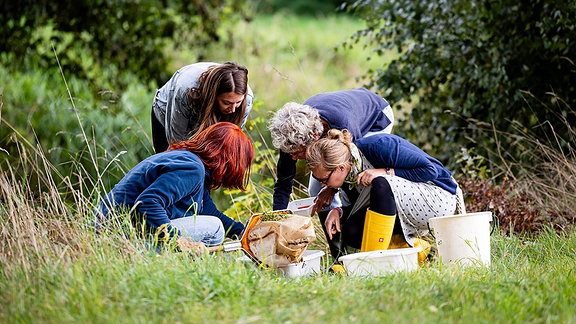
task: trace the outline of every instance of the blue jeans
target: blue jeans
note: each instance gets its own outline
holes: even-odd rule
[[[172,220],[171,221],[172,225],[181,231],[183,237],[196,242],[201,242],[208,246],[220,245],[224,241],[225,233],[223,225],[220,219],[214,216],[198,215],[200,216],[194,216],[184,217]]]

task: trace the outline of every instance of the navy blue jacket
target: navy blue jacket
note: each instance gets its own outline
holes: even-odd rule
[[[331,129],[348,129],[356,140],[361,138],[369,132],[383,131],[391,122],[382,111],[390,104],[386,100],[374,93],[364,88],[357,89],[337,91],[318,94],[310,98],[303,103],[318,110],[321,119],[327,122]],[[296,161],[292,159],[291,155],[286,152],[281,151],[277,164],[277,180],[274,185],[273,204],[273,210],[285,209],[288,204],[290,195],[292,191],[293,182],[296,172]]]
[[[205,188],[205,182],[209,175],[200,159],[197,155],[186,150],[172,150],[152,155],[138,164],[124,176],[122,180],[108,193],[100,205],[100,210],[104,216],[109,212],[109,208],[121,206],[131,208],[135,206],[135,210],[145,217],[146,224],[155,229],[164,224],[168,224],[169,233],[181,233],[170,226],[170,220],[187,216],[202,215],[212,215],[218,217],[222,222],[228,236],[240,235],[244,228],[243,224],[235,221],[218,210],[211,198],[209,190]]]
[[[377,134],[372,136],[359,139],[355,143],[358,148],[365,156],[375,168],[393,168],[395,175],[414,182],[427,182],[429,181],[453,194],[456,193],[457,184],[453,180],[450,172],[445,168],[441,162],[432,157],[416,146],[408,141],[396,135],[390,134]]]

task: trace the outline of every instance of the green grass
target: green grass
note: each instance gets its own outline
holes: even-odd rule
[[[490,268],[465,268],[447,267],[437,262],[426,265],[415,272],[365,278],[326,273],[304,278],[285,278],[268,269],[258,269],[255,265],[237,260],[239,253],[217,253],[197,260],[180,253],[154,254],[137,245],[127,244],[123,250],[108,240],[89,239],[92,251],[69,259],[73,251],[66,251],[38,262],[33,271],[20,266],[3,267],[0,283],[0,301],[4,305],[0,318],[4,322],[121,322],[126,323],[159,322],[211,323],[215,321],[228,323],[267,322],[286,322],[309,323],[327,322],[344,323],[353,322],[450,323],[473,322],[539,323],[544,322],[566,323],[576,321],[573,308],[576,297],[573,255],[576,251],[576,236],[560,237],[548,230],[529,242],[496,234],[492,239],[492,264]]]
[[[561,234],[547,229],[530,238],[513,233],[492,235],[492,264],[490,268],[453,268],[434,262],[411,273],[403,273],[382,277],[359,278],[325,272],[311,277],[290,279],[236,260],[242,253],[218,253],[196,259],[185,254],[167,251],[161,254],[151,252],[138,240],[116,233],[95,236],[89,223],[96,196],[93,180],[88,179],[86,170],[79,168],[76,173],[55,178],[50,172],[55,163],[78,163],[80,151],[60,155],[56,162],[50,158],[59,143],[43,151],[15,136],[18,156],[30,170],[28,177],[21,177],[13,165],[0,169],[0,323],[55,322],[136,323],[161,322],[208,323],[294,322],[299,323],[348,322],[453,323],[576,323],[573,309],[576,302],[576,229],[569,227]],[[230,215],[245,221],[252,212],[259,212],[269,207],[275,155],[266,145],[265,117],[288,100],[302,101],[314,93],[361,86],[359,78],[366,69],[386,65],[384,61],[365,61],[363,49],[334,53],[332,48],[360,27],[360,22],[347,18],[343,20],[271,16],[258,18],[250,25],[242,23],[235,29],[241,34],[225,47],[208,49],[210,60],[221,61],[232,59],[248,66],[258,105],[248,130],[255,141],[259,154],[250,193],[219,192]],[[80,81],[68,80],[90,143],[79,140],[81,147],[106,145],[106,155],[97,157],[102,165],[117,157],[123,170],[136,162],[127,158],[135,151],[150,152],[149,125],[149,104],[152,94],[144,85],[135,85],[122,94],[115,94],[92,101]],[[1,74],[3,100],[0,104],[0,116],[4,121],[13,117],[12,103],[23,101],[26,107],[49,110],[46,114],[57,120],[43,120],[43,128],[52,127],[71,111],[60,76],[48,76],[39,72],[19,75]],[[173,69],[190,62],[191,50],[175,55]],[[318,239],[311,248],[327,251],[323,236],[317,226]],[[127,124],[120,134],[110,134],[111,123]],[[22,118],[36,119],[34,114],[23,110]],[[110,111],[103,120],[95,110]],[[331,262],[325,256],[322,264],[325,271]],[[47,188],[38,191],[37,182],[44,183]],[[61,185],[83,181],[82,186]],[[74,204],[63,198],[74,197]],[[51,140],[58,140],[60,135],[52,135]],[[245,207],[257,205],[255,211]],[[559,187],[566,192],[571,187]],[[129,153],[118,156],[124,149]]]
[[[267,268],[258,268],[253,264],[237,260],[243,255],[239,252],[225,253],[221,252],[197,258],[181,253],[166,251],[158,254],[149,250],[131,231],[120,224],[117,229],[98,236],[91,230],[89,217],[92,204],[79,193],[78,205],[70,209],[55,187],[38,197],[25,180],[11,176],[12,170],[0,173],[2,200],[0,207],[0,300],[0,322],[13,323],[46,322],[118,322],[127,323],[160,322],[208,323],[290,322],[307,323],[329,322],[342,323],[357,322],[494,323],[570,323],[576,321],[573,306],[576,301],[576,282],[574,256],[576,252],[576,228],[569,228],[562,234],[547,229],[532,237],[510,233],[505,236],[496,231],[491,238],[492,266],[461,268],[443,265],[437,259],[414,272],[362,278],[326,272],[331,262],[328,257],[323,257],[321,274],[300,278],[286,278]],[[315,243],[311,248],[327,250],[325,244]]]

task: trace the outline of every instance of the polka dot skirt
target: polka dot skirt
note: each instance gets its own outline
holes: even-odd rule
[[[389,183],[394,194],[397,208],[397,215],[401,223],[405,237],[408,243],[412,246],[415,237],[426,235],[429,232],[428,221],[431,218],[440,216],[453,215],[456,209],[457,195],[449,192],[437,186],[431,182],[422,183],[414,182],[395,176],[385,176]]]

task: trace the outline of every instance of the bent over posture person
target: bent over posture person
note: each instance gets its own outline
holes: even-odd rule
[[[454,214],[458,199],[457,184],[442,163],[401,137],[389,134],[380,134],[359,139],[353,144],[350,132],[333,129],[329,131],[328,137],[313,143],[307,150],[307,166],[322,185],[343,191],[348,198],[351,205],[330,209],[324,225],[327,231],[329,240],[341,242],[341,248],[333,258],[339,257],[347,245],[358,250],[362,244],[365,218],[369,212],[378,215],[395,216],[396,221],[393,229],[390,248],[406,247],[418,245],[428,245],[419,238],[428,233],[428,218]],[[422,260],[427,250],[418,256]]]
[[[100,204],[99,227],[103,224],[114,209],[121,207],[135,210],[137,216],[143,217],[146,227],[153,231],[160,231],[160,236],[168,235],[176,239],[177,245],[181,250],[203,252],[207,246],[220,245],[226,236],[241,235],[245,225],[235,221],[219,211],[211,199],[210,191],[220,187],[245,189],[250,172],[250,167],[255,155],[252,143],[237,125],[225,121],[210,126],[192,139],[172,144],[169,150],[149,157],[138,164],[107,194]]]
[[[225,121],[233,123],[243,128],[252,107],[254,96],[248,84],[248,70],[244,67],[233,62],[226,62],[222,64],[210,62],[200,62],[182,67],[174,74],[166,84],[156,91],[152,106],[152,134],[155,153],[165,151],[171,143],[187,140],[216,122]]]
[[[296,171],[297,160],[306,158],[306,148],[311,144],[326,135],[329,129],[348,129],[356,139],[381,133],[390,133],[393,127],[394,119],[390,104],[380,96],[364,88],[321,93],[308,98],[303,104],[291,102],[287,103],[275,113],[268,126],[272,137],[273,145],[280,150],[277,166],[277,179],[274,185],[273,202],[273,210],[286,209],[288,204]],[[336,193],[331,187],[321,191],[320,185],[314,178],[310,176],[308,192],[311,197],[316,196],[312,214],[317,212],[322,225],[327,216],[325,209]],[[333,207],[342,205],[337,195]],[[335,252],[337,248],[329,243],[331,251]]]
[[[302,104],[291,102],[287,103],[275,113],[268,126],[272,137],[273,145],[280,150],[280,154],[277,165],[277,180],[274,187],[273,208],[277,210],[286,208],[292,191],[293,181],[296,171],[296,160],[306,158],[306,149],[310,144],[326,135],[329,129],[348,129],[356,139],[380,133],[390,133],[392,129],[394,120],[392,110],[388,102],[376,94],[364,88],[349,90],[343,90],[318,94],[311,97]],[[312,177],[310,185],[310,196],[316,196],[319,190],[319,186]],[[323,206],[317,211],[327,206]]]

